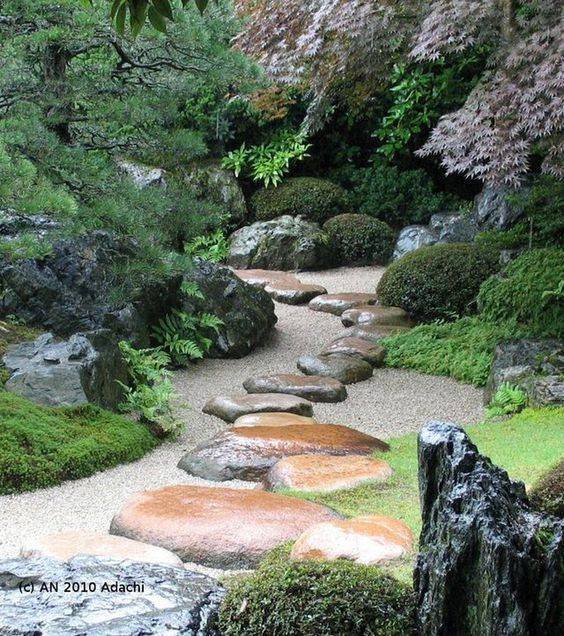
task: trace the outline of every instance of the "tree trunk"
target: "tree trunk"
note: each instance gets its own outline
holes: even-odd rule
[[[50,91],[52,98],[52,102],[47,108],[46,113],[47,123],[48,127],[56,133],[63,142],[67,144],[71,142],[71,136],[69,128],[68,117],[70,109],[67,92],[68,88],[66,81],[66,73],[69,57],[67,51],[58,44],[51,44],[46,47],[43,60],[43,73],[46,88]]]
[[[502,35],[506,41],[510,41],[513,39],[516,29],[515,0],[501,0],[503,16],[502,23]]]

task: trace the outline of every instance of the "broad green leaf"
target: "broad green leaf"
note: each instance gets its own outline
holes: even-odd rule
[[[152,0],[153,6],[158,13],[162,16],[170,20],[173,20],[173,15],[172,8],[170,4],[169,0]]]
[[[164,17],[156,11],[155,7],[150,7],[148,11],[148,18],[152,26],[157,30],[163,33],[166,33],[166,23]]]

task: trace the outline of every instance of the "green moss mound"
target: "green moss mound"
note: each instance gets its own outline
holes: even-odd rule
[[[363,566],[342,560],[331,562],[306,561],[294,562],[289,559],[289,547],[283,546],[267,557],[256,572],[232,585],[220,609],[220,631],[225,636],[260,636],[268,634],[279,636],[317,636],[321,635],[374,636],[403,636],[412,633],[414,600],[412,589],[373,566]]]
[[[386,223],[363,214],[342,214],[332,218],[324,224],[323,228],[326,233],[329,245],[334,255],[335,261],[341,264],[384,264],[388,262],[393,252],[395,235],[391,228]]]
[[[285,215],[297,216],[301,215],[312,221],[322,223],[346,210],[348,199],[347,193],[342,187],[327,180],[308,177],[298,177],[289,179],[277,187],[266,188],[258,191],[252,197],[250,202],[252,210],[257,220],[270,220]]]
[[[82,478],[119,464],[137,460],[159,443],[146,427],[118,415],[91,405],[71,408],[52,408],[42,407],[5,391],[0,391],[0,495],[12,494],[55,485],[67,480]]]
[[[528,251],[509,264],[501,276],[492,278],[484,283],[480,290],[478,300],[483,318],[495,322],[512,319],[537,336],[545,336],[564,337],[564,291],[561,287],[564,283],[564,249],[547,248]]]
[[[475,313],[476,309],[476,299],[481,285],[486,279],[499,270],[499,251],[468,244],[459,244],[442,244],[424,247],[409,253],[393,263],[382,277],[377,289],[379,298],[383,304],[401,307],[415,318],[426,321],[441,318],[450,318]]]
[[[556,516],[560,518],[564,518],[564,457],[558,463],[545,473],[541,477],[534,485],[529,494],[531,502],[533,506],[545,513]]]

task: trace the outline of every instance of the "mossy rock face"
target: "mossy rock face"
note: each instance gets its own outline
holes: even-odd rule
[[[379,299],[382,304],[401,307],[413,317],[422,320],[431,320],[439,318],[450,318],[475,313],[477,308],[476,300],[481,284],[488,278],[499,270],[499,251],[468,244],[458,244],[440,244],[424,247],[409,253],[392,263],[379,282],[377,290]]]
[[[284,215],[301,216],[318,223],[322,223],[334,216],[346,211],[348,204],[348,194],[342,187],[327,180],[309,177],[298,177],[289,179],[277,187],[266,188],[258,191],[251,198],[251,208],[257,220],[271,220]]]
[[[564,518],[564,457],[559,462],[544,474],[534,485],[529,494],[531,502],[535,508],[548,514],[556,516],[560,518]]]
[[[384,264],[388,262],[393,252],[395,234],[387,224],[377,219],[361,214],[342,214],[332,218],[324,224],[323,228],[327,235],[328,243],[335,255],[336,262],[340,264]]]

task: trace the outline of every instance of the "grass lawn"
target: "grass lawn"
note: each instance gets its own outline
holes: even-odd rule
[[[512,479],[524,481],[528,488],[546,470],[556,463],[564,453],[564,408],[549,409],[529,409],[503,422],[488,422],[465,427],[480,452],[490,457],[492,462],[506,469]],[[329,506],[347,516],[355,516],[365,514],[382,514],[401,519],[409,525],[417,538],[421,528],[418,494],[417,463],[417,434],[411,434],[389,440],[391,451],[377,455],[388,461],[395,472],[389,482],[370,484],[349,490],[332,493],[304,493],[287,490],[283,493]],[[413,562],[409,560],[388,567],[391,572],[403,580],[410,580]]]

